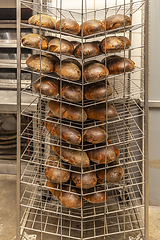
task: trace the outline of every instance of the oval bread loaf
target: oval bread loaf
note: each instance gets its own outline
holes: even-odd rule
[[[52,156],[49,156],[46,162],[45,174],[47,179],[52,182],[56,183],[67,182],[70,178],[70,173],[67,168],[64,164],[60,163],[59,157],[55,155],[50,155]]]
[[[93,57],[99,55],[100,51],[99,47],[96,43],[88,42],[87,43],[83,43],[83,58]],[[80,58],[82,58],[82,44],[80,44],[75,48],[74,53],[75,57]]]
[[[55,29],[56,24],[57,20],[49,16],[50,15],[41,14],[41,17],[40,14],[36,14],[38,15],[34,15],[28,19],[28,23],[32,25],[40,26],[40,22],[41,23],[41,27],[53,29]]]
[[[81,142],[81,136],[80,132],[76,129],[75,128],[63,125],[60,126],[60,123],[56,123],[52,118],[48,117],[44,123],[45,126],[50,133],[55,136],[59,138],[61,137],[62,139],[63,140],[70,144],[75,145],[79,145]]]
[[[94,19],[96,20],[89,20],[83,23],[83,36],[85,36],[101,32],[105,30],[105,25],[102,21],[98,20]]]
[[[59,96],[59,85],[58,81],[55,80],[51,78],[47,77],[42,77],[40,82],[40,78],[35,84],[34,87],[37,92],[47,96],[52,96],[56,97]]]
[[[97,81],[103,79],[109,75],[109,73],[108,68],[107,68],[101,63],[97,61],[93,60],[89,61],[84,64],[84,80],[87,82]]]
[[[87,152],[89,159],[96,163],[101,164],[105,164],[105,163],[107,164],[114,161],[119,157],[120,153],[117,147],[113,145],[111,146],[107,146],[107,148],[105,147],[100,148],[92,150],[91,150]]]
[[[63,205],[68,208],[76,209],[81,207],[81,197],[79,196],[74,188],[71,188],[70,192],[68,186],[62,186],[62,190],[61,191],[60,186],[52,182],[48,181],[47,180],[46,186],[48,187],[50,191],[62,204]],[[83,200],[82,202],[82,207],[83,205]]]
[[[97,120],[106,120],[106,104],[104,103],[100,103],[102,104],[93,105],[89,107],[88,107],[85,109],[88,117],[89,118]],[[115,109],[112,105],[108,104],[107,109],[107,119],[111,119],[117,116],[117,113]]]
[[[107,201],[107,193],[104,189],[104,188],[100,186],[96,186],[96,189],[93,188],[88,190],[84,190],[84,193],[87,194],[83,196],[84,199],[91,203],[101,203],[105,201],[106,199]]]
[[[62,160],[69,163],[74,166],[79,167],[81,167],[81,163],[82,165],[82,167],[87,167],[90,165],[90,162],[88,157],[86,153],[86,152],[83,151],[83,155],[81,151],[71,149],[63,148],[62,146],[61,151],[61,155],[60,152],[60,147],[58,146],[54,146],[53,144],[52,149],[59,157],[61,157]]]
[[[107,136],[106,136],[106,132],[103,128],[99,126],[94,126],[96,127],[87,128],[89,129],[84,130],[83,134],[83,138],[84,140],[89,142],[93,144],[101,143],[102,142],[106,141],[106,137],[108,138],[108,133]]]
[[[29,68],[35,71],[39,71],[40,73],[40,69],[41,67],[41,72],[44,73],[49,73],[54,71],[54,64],[51,59],[47,57],[42,55],[41,58],[41,65],[40,62],[40,55],[36,54],[34,55],[32,55],[27,58],[26,63]]]
[[[57,20],[56,26],[56,30],[60,30],[59,31],[61,30],[62,32],[66,32],[71,34],[78,35],[80,31],[80,27],[78,23],[75,20],[67,18],[63,18],[65,19],[62,19],[58,21]],[[60,27],[61,24],[61,29]]]
[[[104,25],[106,23],[106,30],[116,29],[117,28],[124,27],[124,23],[125,21],[125,26],[128,26],[132,24],[131,21],[130,16],[129,18],[126,14],[125,16],[125,18],[123,14],[115,14],[117,15],[108,16],[110,17],[106,18],[106,22],[105,20],[103,20]]]
[[[106,49],[106,53],[121,51],[121,50],[128,49],[131,45],[131,44],[130,40],[126,37],[124,39],[124,36],[110,36],[112,37],[107,37],[102,40],[100,47],[102,52],[105,53],[105,47]]]
[[[63,81],[62,90],[62,97],[67,100],[71,102],[81,102],[82,100],[82,90],[81,86],[77,85],[64,82]]]
[[[86,86],[85,87],[84,95],[87,100],[93,100],[98,101],[106,99],[106,83],[102,81],[103,82],[99,82],[92,84],[90,84]],[[107,83],[107,97],[111,96],[112,94],[112,89]]]
[[[48,104],[49,107],[54,116],[55,116],[59,118],[61,117],[63,120],[63,118],[69,120],[73,121],[82,122],[83,119],[83,122],[87,120],[87,115],[84,109],[83,110],[83,116],[82,113],[82,108],[80,107],[70,105],[66,104],[63,103],[61,109],[61,114],[60,111],[60,103],[58,102],[56,102],[52,100],[50,100]]]
[[[110,74],[119,74],[124,73],[124,68],[125,70],[125,72],[129,72],[134,70],[135,68],[135,63],[131,60],[127,58],[125,58],[125,59],[121,57],[116,55],[113,55],[106,58],[107,63],[107,67],[109,71]],[[103,58],[102,63],[105,64],[105,59],[104,60]],[[124,67],[125,65],[125,69]]]
[[[40,42],[41,44],[41,48],[42,50],[46,50],[48,47],[48,40],[43,36],[42,35],[41,38],[39,34],[32,33],[34,34],[29,34],[24,36],[21,40],[23,45],[29,47],[36,48],[40,48]]]
[[[72,55],[74,50],[74,48],[72,44],[68,41],[64,39],[56,38],[56,37],[54,38],[50,41],[48,45],[49,49],[50,52],[59,53],[59,55],[61,50],[61,54],[66,55]]]

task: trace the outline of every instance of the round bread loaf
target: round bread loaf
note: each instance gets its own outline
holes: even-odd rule
[[[107,37],[102,40],[100,47],[102,52],[105,53],[105,46],[106,48],[106,53],[121,51],[121,50],[128,49],[131,45],[131,44],[130,40],[126,37],[124,39],[124,36],[110,36],[112,37]]]
[[[47,96],[52,96],[56,97],[59,96],[59,85],[58,81],[55,80],[51,78],[47,77],[42,77],[40,82],[40,78],[35,84],[34,87],[37,92]]]
[[[68,41],[64,39],[56,38],[56,37],[54,38],[50,41],[48,45],[49,49],[50,52],[59,53],[60,55],[60,51],[61,49],[61,54],[66,55],[72,55],[74,50],[74,48],[72,44]]]
[[[89,107],[86,108],[86,112],[88,117],[89,118],[97,120],[106,120],[106,103],[100,103],[102,104],[93,105]],[[111,119],[117,116],[117,113],[115,109],[112,105],[108,104],[107,107],[107,119]]]
[[[101,143],[102,142],[106,141],[106,132],[102,127],[98,126],[93,126],[95,127],[92,127],[88,129],[84,130],[83,134],[83,138],[84,140],[89,142],[93,144]],[[107,133],[107,137],[108,139],[108,135]]]
[[[47,179],[52,182],[56,183],[67,182],[70,178],[70,173],[67,168],[64,164],[60,163],[59,157],[55,155],[50,155],[52,156],[49,156],[46,162],[45,174]]]
[[[70,42],[73,46],[75,51],[75,49],[79,44],[82,44],[78,41],[70,41]]]
[[[81,66],[78,61],[71,59],[73,60],[69,59],[64,59],[66,60],[63,60],[61,64],[61,69],[60,66],[60,62],[57,62],[55,65],[55,71],[57,74],[58,75],[65,79],[73,81],[77,81],[81,79]]]
[[[105,25],[102,21],[98,20],[89,20],[83,23],[83,36],[85,36],[97,33],[102,32],[105,30]]]
[[[82,100],[82,90],[81,86],[77,85],[64,82],[63,81],[62,90],[62,97],[67,100],[71,102],[81,102]]]
[[[60,111],[60,103],[52,100],[50,100],[48,104],[49,107],[54,116],[60,118],[60,116],[63,120],[63,118],[69,120],[73,121],[82,122],[83,119],[83,122],[87,120],[87,115],[84,109],[83,110],[83,117],[82,114],[82,108],[80,107],[70,105],[66,104],[63,103],[61,109],[61,114]]]
[[[107,193],[102,186],[95,186],[97,187],[88,190],[84,190],[84,193],[87,194],[83,196],[83,200],[84,199],[91,203],[101,203],[105,201],[106,199],[107,201]]]
[[[44,73],[49,73],[54,71],[54,65],[51,59],[47,57],[42,55],[41,58],[41,65],[40,62],[40,55],[36,54],[34,55],[32,55],[27,58],[26,63],[29,68],[35,71],[39,71],[40,73],[40,69],[41,67],[41,72]]]
[[[46,50],[48,47],[48,40],[43,36],[39,37],[41,36],[38,34],[32,33],[34,34],[29,34],[24,36],[21,40],[23,45],[28,47],[35,48],[40,48],[40,42],[41,44],[41,48],[42,50]]]
[[[76,187],[81,188],[81,181],[82,183],[82,187],[83,189],[87,189],[91,188],[95,186],[97,182],[97,177],[95,172],[87,172],[82,174],[82,182],[81,179],[81,173],[77,173],[73,172],[71,175],[71,177],[74,182],[76,186]],[[85,168],[85,171],[89,170],[91,169],[87,169],[87,170]]]
[[[81,151],[70,149],[62,147],[61,150],[61,155],[60,152],[60,147],[58,146],[54,146],[53,144],[52,149],[59,157],[61,157],[62,160],[71,164],[72,165],[77,167],[81,167],[81,163],[82,165],[82,167],[88,167],[90,164],[89,158],[88,157],[86,153],[86,152],[83,151],[83,155]]]
[[[103,82],[99,82],[92,84],[90,84],[86,86],[85,87],[84,95],[87,100],[91,100],[100,101],[106,99],[106,83],[102,81]],[[111,96],[112,94],[112,89],[107,83],[107,97]]]
[[[116,55],[113,55],[106,58],[107,63],[107,67],[109,71],[110,74],[119,74],[124,73],[124,65],[125,67],[125,72],[129,72],[134,70],[135,68],[135,63],[131,60],[127,58],[125,58],[125,59],[121,57]],[[105,59],[104,60],[103,58],[102,63],[105,64]]]
[[[106,165],[107,164],[114,161],[119,157],[120,153],[117,147],[113,145],[111,146],[109,146],[96,149],[88,151],[87,153],[90,160],[96,163],[101,164],[105,164],[106,161]]]
[[[62,19],[58,21],[57,20],[56,26],[56,30],[59,30],[60,32],[60,28],[62,32],[66,32],[71,34],[78,35],[80,31],[80,27],[78,23],[75,20],[67,18],[63,18],[65,19]],[[61,24],[61,29],[60,27]]]
[[[93,57],[99,55],[100,51],[99,47],[97,43],[87,42],[88,43],[83,43],[83,58]],[[82,58],[82,44],[80,44],[75,48],[74,53],[75,57],[80,58]]]
[[[60,123],[56,123],[52,118],[48,117],[44,123],[45,126],[50,133],[55,136],[59,138],[61,137],[62,139],[63,140],[69,143],[69,144],[78,145],[81,143],[81,135],[79,131],[72,127],[67,126],[63,125],[60,125]]]
[[[121,166],[116,166],[114,165],[120,164],[116,161],[111,164],[107,164],[110,166],[114,166],[112,167],[111,167],[107,169],[106,170],[106,176],[105,173],[105,169],[104,169],[97,171],[97,176],[102,179],[105,180],[106,178],[106,181],[113,184],[118,183],[121,181],[124,174],[123,169]]]
[[[36,14],[38,15],[34,15],[28,19],[28,24],[39,26],[41,25],[41,27],[53,29],[55,29],[56,24],[57,20],[49,16],[50,15],[41,14],[41,17],[40,14]]]
[[[101,63],[97,61],[93,60],[89,61],[84,64],[84,80],[87,82],[97,81],[103,79],[109,75],[109,72],[107,68]]]
[[[106,22],[105,20],[103,20],[104,25],[106,23],[106,30],[116,29],[117,28],[124,27],[124,22],[126,27],[127,26],[128,26],[132,24],[131,21],[131,20],[126,14],[125,16],[122,14],[115,14],[117,15],[108,16],[110,17],[106,18]]]
[[[47,181],[46,185],[49,189],[50,191],[62,204],[63,205],[68,208],[76,209],[81,207],[81,197],[79,196],[74,188],[69,189],[69,186],[62,186],[62,190],[61,191],[60,186],[52,182],[48,181]],[[83,205],[83,199],[82,201],[82,207]]]

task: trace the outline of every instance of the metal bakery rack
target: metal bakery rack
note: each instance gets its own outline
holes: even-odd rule
[[[17,229],[17,239],[84,239],[139,239],[148,240],[148,200],[147,195],[148,175],[147,171],[148,161],[148,41],[149,1],[120,0],[104,1],[64,1],[60,0],[54,1],[38,1],[17,0],[17,104]],[[103,183],[98,180],[96,186],[102,186],[101,190],[94,189],[92,193],[105,192],[105,200],[101,203],[89,203],[83,197],[88,194],[81,188],[76,187],[71,179],[63,185],[67,187],[64,192],[70,192],[72,187],[78,192],[74,193],[80,198],[80,208],[74,209],[65,206],[51,193],[46,185],[47,179],[45,175],[46,161],[49,155],[53,154],[52,145],[60,148],[60,170],[63,164],[70,173],[80,173],[82,179],[84,169],[81,162],[81,167],[77,168],[70,164],[61,160],[62,149],[71,149],[80,153],[83,159],[83,153],[104,148],[108,149],[108,146],[116,146],[120,152],[118,161],[124,172],[123,178],[119,183],[113,184],[104,181]],[[130,38],[131,46],[127,49],[113,53],[101,53],[97,56],[88,58],[77,58],[73,55],[67,56],[57,53],[25,46],[21,42],[21,30],[25,28],[44,36],[54,36],[71,41],[78,41],[82,44],[86,42],[99,41],[108,36],[123,36]],[[28,24],[28,22],[21,21],[21,10],[24,7],[32,10],[33,15],[38,14],[46,14],[58,20],[65,18],[73,19],[81,25],[86,21],[94,19],[103,20],[112,15],[119,14],[128,15],[132,21],[132,25],[117,28],[86,36],[72,34],[56,30]],[[113,91],[111,96],[102,101],[84,99],[84,88],[94,82],[84,82],[84,63],[90,60],[100,60],[114,54],[134,60],[136,68],[130,72],[106,76],[98,81],[105,81],[107,87],[108,81]],[[48,103],[51,99],[60,104],[60,109],[64,103],[70,106],[80,107],[82,111],[93,106],[97,106],[103,102],[110,104],[117,110],[117,116],[111,119],[107,119],[107,113],[105,120],[94,120],[89,118],[83,122],[83,113],[81,123],[64,119],[55,117],[52,118],[53,122],[60,124],[60,138],[52,136],[43,125],[49,113]],[[44,54],[49,53],[60,58],[60,67],[64,58],[77,59],[82,64],[82,76],[80,80],[74,82],[61,77],[54,73],[43,73],[28,68],[21,59],[21,52],[24,48],[33,54]],[[82,140],[78,147],[65,142],[62,138],[62,126],[68,126],[73,127],[82,133],[93,126],[101,126],[109,135],[111,142],[105,141],[98,144],[94,144],[84,141],[82,136]],[[34,85],[43,75],[59,81],[60,87],[60,95],[53,97],[44,95],[35,91]],[[82,101],[77,103],[70,102],[62,98],[62,86],[64,82],[76,84],[82,88]],[[88,172],[94,172],[101,169],[109,168],[108,164],[98,164],[91,161]],[[25,73],[31,73],[32,81],[26,87],[22,86],[21,76]],[[30,103],[25,108],[21,108],[21,94],[30,96]],[[29,122],[25,129],[21,131],[20,123],[22,115],[29,117]],[[28,139],[25,150],[21,152],[21,139]],[[37,110],[32,110],[32,105],[37,106]],[[63,190],[61,182],[58,189]],[[109,105],[105,104],[106,112]],[[107,60],[104,65],[107,67]],[[21,171],[22,164],[24,169]]]

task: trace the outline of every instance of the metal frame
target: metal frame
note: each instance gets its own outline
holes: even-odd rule
[[[82,6],[79,12],[62,9],[62,0],[60,0],[60,7],[51,7],[41,1],[36,3],[24,0],[17,0],[17,235],[16,239],[21,240],[25,231],[32,234],[41,233],[40,239],[43,240],[47,236],[59,236],[62,240],[64,237],[72,239],[95,239],[102,238],[107,239],[111,236],[123,236],[124,239],[129,236],[135,236],[140,233],[144,240],[149,240],[148,225],[148,76],[149,62],[148,58],[149,46],[148,40],[149,22],[149,0],[133,1],[118,5],[116,0],[114,6],[108,7],[106,0],[104,9],[95,10],[95,0],[93,10],[87,10],[87,1],[82,2]],[[96,126],[101,126],[105,128],[112,140],[111,145],[106,141],[100,145],[94,145],[84,142],[82,137],[82,143],[79,145],[80,149],[74,146],[67,145],[62,139],[62,129],[60,132],[60,140],[54,137],[44,131],[43,124],[47,117],[48,113],[47,101],[52,100],[60,102],[60,109],[64,103],[82,108],[82,113],[84,108],[103,103],[98,101],[91,101],[83,99],[81,103],[72,103],[62,99],[62,82],[74,82],[62,78],[60,72],[60,77],[54,74],[43,74],[59,81],[60,83],[60,92],[59,96],[55,98],[36,93],[34,89],[35,80],[25,88],[21,89],[21,71],[31,72],[36,80],[41,79],[41,68],[39,73],[29,69],[21,64],[21,48],[28,48],[21,45],[21,27],[33,28],[33,32],[38,31],[40,35],[46,32],[46,34],[55,34],[60,37],[60,40],[65,37],[75,39],[80,41],[83,49],[83,42],[101,37],[105,37],[109,34],[127,36],[132,40],[132,32],[137,30],[142,32],[144,27],[144,43],[138,46],[132,47],[121,52],[121,56],[132,58],[132,54],[135,50],[140,49],[145,51],[145,64],[136,67],[132,72],[116,75],[105,76],[104,80],[107,84],[108,79],[113,91],[113,95],[108,99],[102,101],[113,105],[117,111],[117,117],[110,120],[106,119],[103,123],[101,121],[89,119],[83,123],[83,113],[82,116],[82,123],[77,123],[62,119],[61,114],[59,120],[60,126],[71,126],[81,131],[90,128],[92,123]],[[119,160],[119,164],[125,171],[123,181],[114,185],[103,182],[104,190],[99,190],[108,193],[108,199],[104,203],[98,204],[90,204],[85,201],[82,207],[82,198],[86,195],[83,191],[82,186],[82,180],[80,192],[74,187],[77,191],[77,195],[81,197],[81,208],[76,210],[66,208],[54,197],[50,194],[46,185],[46,181],[44,170],[48,156],[52,145],[60,146],[60,157],[62,153],[62,147],[80,151],[82,154],[90,150],[113,145],[117,146],[121,153]],[[145,21],[128,27],[125,26],[115,30],[106,31],[88,36],[77,36],[60,31],[38,27],[25,23],[21,23],[21,5],[29,8],[39,13],[46,12],[61,20],[61,18],[69,16],[82,24],[87,19],[97,18],[103,14],[104,18],[109,15],[117,13],[128,14],[132,18],[136,12],[141,11],[145,8]],[[82,58],[78,60],[82,63],[82,80],[73,83],[82,87],[82,93],[86,84],[91,84],[84,81],[83,72],[84,63],[94,58],[84,59],[82,53]],[[21,94],[25,94],[32,97],[30,104],[21,110]],[[28,126],[21,132],[20,121],[21,123],[21,115],[29,116],[30,120]],[[88,172],[109,168],[107,164],[103,165],[99,165],[95,163],[91,163],[92,168]],[[81,171],[68,164],[63,162],[64,165],[68,166],[68,171],[73,172],[77,172],[81,174],[81,181],[83,174],[83,168],[81,162]],[[142,79],[143,75],[145,80],[143,84],[138,85],[134,76],[135,73],[140,73]],[[28,144],[21,154],[21,138],[28,138]],[[51,52],[38,49],[30,48],[36,53],[42,54]],[[144,109],[139,105],[140,99],[144,94]],[[65,184],[70,190],[74,183],[71,180]],[[60,66],[63,56],[60,48],[60,54],[51,54],[56,55],[60,58]],[[97,59],[108,56],[105,49],[105,53],[97,57]],[[38,103],[36,111],[32,112],[32,106]],[[21,162],[26,165],[22,174],[21,170]],[[30,156],[28,156],[28,147],[33,146],[30,152]],[[60,169],[62,168],[62,160],[60,159]],[[66,56],[73,59],[78,59],[72,56]],[[23,186],[23,190],[21,194],[21,183]],[[57,122],[57,117],[52,120]],[[136,55],[134,56],[142,58],[142,56]],[[62,190],[62,182],[59,189]],[[105,65],[107,68],[107,63],[105,60]],[[144,215],[141,213],[144,209]]]

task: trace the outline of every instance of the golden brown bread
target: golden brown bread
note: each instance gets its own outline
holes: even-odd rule
[[[28,19],[28,23],[32,25],[40,26],[41,24],[41,27],[53,29],[55,29],[55,27],[57,20],[49,16],[50,15],[41,14],[41,17],[40,14],[36,14],[38,15],[34,15]]]
[[[87,100],[94,100],[98,101],[106,99],[106,83],[102,81],[103,82],[99,82],[91,84],[90,84],[86,86],[85,87],[84,95]],[[112,94],[112,89],[107,83],[107,97],[111,96]]]
[[[91,150],[87,152],[89,159],[96,163],[101,164],[105,164],[105,163],[107,164],[114,161],[119,157],[120,153],[117,147],[113,145],[111,146],[109,146],[96,149],[92,150]]]
[[[85,121],[87,120],[87,115],[84,109],[82,111],[82,108],[80,107],[70,105],[63,103],[61,109],[61,115],[60,112],[60,103],[52,100],[50,100],[48,104],[49,107],[54,116],[58,117],[59,119],[61,116],[62,120],[64,118],[68,120],[82,122],[82,120]],[[83,116],[82,114],[83,111]]]
[[[84,78],[86,82],[90,82],[99,80],[103,79],[109,75],[109,73],[108,68],[107,68],[101,63],[97,61],[93,60],[89,61],[84,64]]]
[[[59,62],[59,58],[56,56],[52,54],[48,53],[44,53],[43,56],[47,57],[51,60],[54,65],[55,65],[56,62]]]
[[[41,43],[41,48],[42,50],[46,50],[48,47],[48,40],[43,36],[39,37],[41,36],[38,34],[33,33],[31,34],[25,35],[21,40],[23,45],[29,47],[36,48],[40,48],[40,41]]]
[[[106,49],[106,53],[115,52],[122,51],[120,50],[128,49],[131,45],[131,44],[130,40],[126,37],[124,39],[124,36],[109,36],[111,37],[107,37],[102,40],[100,47],[102,52],[105,53],[105,47]]]
[[[89,107],[88,107],[85,109],[88,117],[89,118],[97,120],[106,120],[106,104],[104,103],[100,103],[102,104],[93,105]],[[117,114],[116,110],[112,105],[108,104],[107,107],[107,119],[111,119],[117,116]]]
[[[62,147],[61,150],[61,154],[60,151],[60,147],[58,146],[54,146],[53,144],[52,149],[59,157],[61,157],[62,160],[69,163],[74,166],[79,167],[81,167],[81,163],[82,165],[82,167],[87,167],[90,165],[90,162],[88,157],[86,153],[86,152],[83,151],[83,154],[82,152],[77,150],[69,149]]]
[[[105,201],[106,199],[107,201],[107,193],[102,186],[96,186],[96,187],[91,189],[85,190],[84,189],[84,193],[87,194],[83,196],[84,199],[91,203],[101,203]]]
[[[62,186],[62,191],[60,187],[60,186],[52,182],[48,181],[47,181],[46,185],[54,196],[62,203],[65,207],[70,208],[76,209],[81,207],[81,197],[79,196],[74,188],[69,189],[69,187],[67,186]],[[82,207],[83,205],[83,198],[82,200]],[[53,188],[55,189],[52,189]]]
[[[107,164],[111,167],[109,168],[107,168],[106,171],[106,176],[105,173],[105,169],[104,169],[97,171],[97,176],[102,179],[105,180],[106,178],[106,181],[113,184],[118,183],[120,182],[124,174],[123,169],[121,166],[114,166],[118,164],[118,162],[116,161],[111,164],[113,165],[109,164]]]
[[[83,43],[83,58],[93,57],[99,55],[100,51],[99,46],[98,47],[97,43],[87,42],[88,43]],[[82,44],[80,44],[75,48],[74,53],[75,57],[80,58],[82,58]]]
[[[125,14],[125,18],[123,14],[115,14],[117,15],[108,16],[110,17],[106,18],[106,20],[107,21],[103,20],[104,25],[105,23],[106,22],[106,30],[116,29],[117,28],[124,27],[124,23],[125,21],[125,26],[127,26],[131,25],[131,19],[126,15]]]
[[[44,122],[44,124],[45,126],[50,133],[55,136],[59,138],[61,137],[62,139],[63,140],[69,143],[69,144],[78,145],[81,143],[81,136],[80,132],[76,129],[75,128],[63,125],[60,125],[60,123],[54,121],[53,118],[49,117]]]
[[[67,18],[63,18],[65,19],[62,19],[58,21],[57,20],[56,26],[56,30],[60,30],[59,31],[61,30],[63,32],[72,33],[70,34],[78,35],[80,31],[80,27],[78,23],[75,20]],[[61,29],[60,27],[61,24]]]
[[[94,126],[94,127],[89,128],[85,130],[84,130],[83,134],[83,138],[84,140],[92,143],[93,144],[101,143],[102,142],[106,141],[106,138],[108,138],[108,133],[106,137],[106,132],[102,127],[98,126]]]
[[[48,180],[55,183],[67,182],[70,178],[70,173],[67,168],[64,164],[60,163],[59,157],[55,155],[50,155],[47,160],[46,162],[45,175]]]
[[[111,55],[113,56],[110,56],[106,58],[107,65],[108,71],[109,69],[109,74],[119,74],[124,73],[124,65],[125,67],[125,72],[129,72],[134,70],[135,66],[135,63],[131,60],[127,58],[125,58],[125,59],[121,57],[116,55]],[[104,60],[103,58],[102,63],[105,64],[105,59]]]
[[[98,20],[94,19],[96,20],[89,20],[83,23],[83,36],[85,36],[101,32],[105,30],[105,25],[102,21]]]
[[[82,90],[81,86],[77,85],[64,82],[63,81],[62,90],[62,97],[67,100],[71,102],[81,102],[82,100]]]
[[[40,69],[41,67],[41,72],[44,73],[49,73],[54,71],[54,66],[55,68],[54,64],[51,59],[47,57],[42,55],[41,58],[41,65],[40,62],[40,55],[38,54],[34,54],[36,55],[32,55],[27,58],[26,63],[29,68],[35,71],[39,71],[40,73]]]
[[[83,189],[87,189],[91,188],[95,186],[97,182],[97,177],[95,172],[87,172],[82,174],[82,182],[81,179],[81,173],[78,173],[72,172],[71,177],[74,182],[76,186],[76,187],[81,188],[81,181],[82,183],[82,187]],[[92,169],[88,168],[83,171],[91,170]]]
[[[75,51],[75,49],[79,44],[82,44],[78,41],[70,41],[70,42],[73,46]]]
[[[61,39],[56,37],[54,38],[50,41],[48,45],[49,49],[50,52],[59,53],[59,55],[61,50],[61,54],[66,55],[72,55],[74,50],[74,48],[72,44],[68,41],[64,39],[59,40]]]
[[[41,90],[41,94],[48,96],[59,96],[59,85],[58,81],[55,80],[51,78],[47,77],[42,77],[40,82],[40,78],[35,84],[34,87],[37,92],[40,93]]]
[[[62,61],[61,66],[61,70],[60,67],[60,62],[57,62],[55,65],[55,71],[59,77],[61,75],[62,78],[73,81],[77,81],[81,79],[81,67],[78,61],[69,59],[66,59]]]

